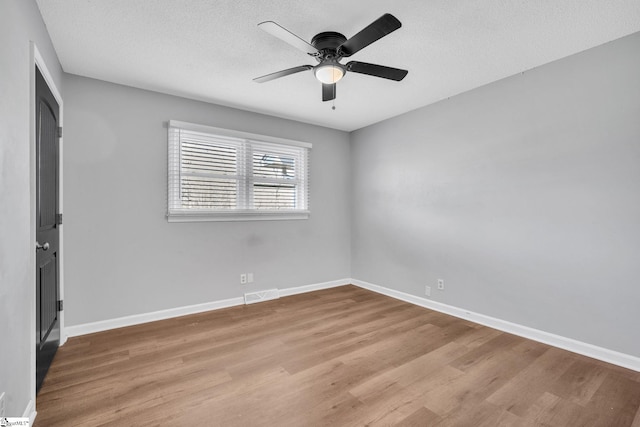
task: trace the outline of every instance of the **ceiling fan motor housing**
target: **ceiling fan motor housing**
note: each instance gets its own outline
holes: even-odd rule
[[[311,43],[320,53],[317,60],[321,61],[328,58],[335,59],[339,59],[338,57],[337,48],[343,44],[347,39],[343,34],[335,32],[323,32],[316,35],[312,38]]]

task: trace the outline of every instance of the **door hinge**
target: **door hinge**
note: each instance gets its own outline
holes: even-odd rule
[[[60,214],[56,214],[56,223],[57,225],[61,225],[62,223],[62,213],[58,213]]]
[[[59,126],[57,129],[57,134],[58,138],[62,138],[63,132],[63,128]]]
[[[58,300],[57,303],[57,311],[63,311],[63,300]]]

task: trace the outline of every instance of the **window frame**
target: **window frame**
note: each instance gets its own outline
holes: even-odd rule
[[[174,120],[169,120],[168,125],[168,166],[167,209],[166,216],[168,222],[234,221],[275,220],[295,220],[308,219],[310,215],[309,202],[309,167],[312,144],[305,142],[203,125]],[[298,196],[302,202],[303,207],[299,209],[203,209],[179,207],[181,187],[181,147],[180,130],[205,134],[213,138],[230,139],[243,147],[240,151],[248,169],[251,169],[251,150],[247,148],[255,146],[262,148],[272,145],[275,151],[278,147],[282,149],[295,147],[301,149],[301,164],[297,165],[295,183]],[[246,194],[248,188],[263,179],[253,177],[252,173],[247,173],[236,176],[239,183],[239,194]]]

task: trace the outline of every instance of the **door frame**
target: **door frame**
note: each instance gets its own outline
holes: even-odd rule
[[[35,248],[36,236],[36,173],[37,169],[36,158],[36,105],[35,101],[36,95],[36,76],[35,67],[37,66],[45,80],[59,106],[59,126],[63,127],[63,101],[61,93],[55,83],[43,57],[33,40],[30,44],[30,98],[29,102],[30,108],[30,146],[29,150],[30,156],[30,235],[29,275],[32,286],[31,293],[32,297],[31,312],[31,353],[30,357],[31,361],[30,389],[32,394],[32,398],[24,416],[32,418],[36,413],[35,403],[36,393],[36,352],[35,348],[36,338],[36,254]],[[60,224],[59,231],[59,298],[64,300],[64,225]],[[59,138],[59,159],[58,176],[59,188],[58,199],[59,213],[63,213],[63,138]],[[65,330],[64,311],[60,311],[59,315],[60,325],[60,346],[66,342],[67,336]]]

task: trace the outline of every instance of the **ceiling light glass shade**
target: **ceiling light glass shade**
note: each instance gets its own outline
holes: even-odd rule
[[[344,75],[344,69],[334,64],[327,64],[315,68],[314,72],[317,79],[324,84],[332,84],[338,82]]]

